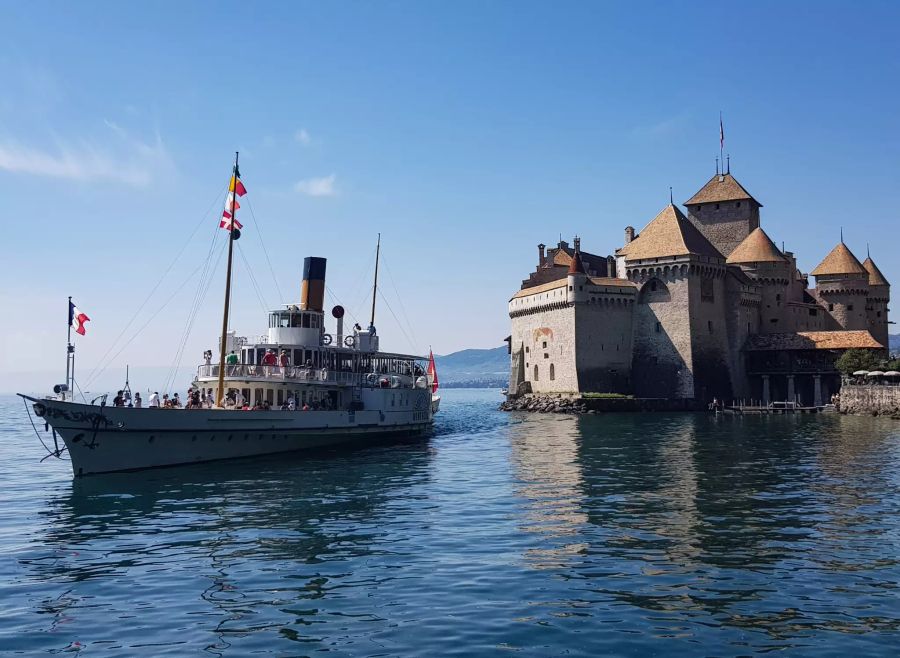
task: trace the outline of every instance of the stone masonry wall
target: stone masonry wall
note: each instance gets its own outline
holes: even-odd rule
[[[759,207],[755,202],[747,200],[701,204],[699,212],[696,206],[692,205],[688,207],[688,218],[704,235],[723,256],[727,257],[753,230],[759,226]]]
[[[900,415],[900,387],[896,386],[871,385],[864,386],[844,385],[840,391],[840,398],[839,409],[841,413],[864,415],[886,415],[895,416]]]
[[[514,351],[521,346],[524,358],[525,381],[530,382],[532,391],[536,393],[565,392],[573,392],[578,390],[578,381],[575,356],[574,308],[567,306],[531,313],[512,318],[512,343]]]
[[[655,398],[694,398],[694,381],[691,368],[692,363],[689,288],[687,275],[682,273],[680,268],[674,268],[666,279],[652,278],[644,281],[639,292],[634,314],[634,353],[632,377],[636,396]]]
[[[577,365],[580,391],[626,393],[631,393],[632,335],[632,317],[634,310],[634,298],[632,294],[629,298],[598,296],[589,303],[575,305]]]

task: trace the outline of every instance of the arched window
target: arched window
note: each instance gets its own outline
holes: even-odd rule
[[[538,365],[536,364],[534,365],[533,374],[533,381],[538,381],[539,379],[539,374]]]
[[[550,365],[549,373],[549,377],[551,381],[555,381],[555,368],[554,363]]]

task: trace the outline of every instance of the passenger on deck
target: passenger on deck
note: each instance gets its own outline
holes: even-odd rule
[[[176,392],[171,400],[172,408],[181,408],[182,404],[179,398],[179,394]]]
[[[287,406],[288,410],[293,411],[296,409],[296,404],[295,400],[293,396],[289,396],[287,399]]]
[[[160,401],[158,392],[155,392],[150,395],[148,406],[150,408],[160,408]]]
[[[162,407],[165,408],[171,408],[171,405],[168,394],[163,394],[162,401]]]
[[[237,366],[238,362],[239,362],[238,357],[234,351],[232,350],[226,358],[226,364],[229,366],[228,371],[231,375],[235,374],[236,368],[233,366]]]
[[[212,350],[206,350],[203,354],[204,361],[207,366],[211,365],[212,354]]]
[[[191,392],[191,404],[190,402],[192,408],[198,409],[202,408],[201,397],[200,390],[196,389]]]
[[[236,408],[243,408],[245,400],[243,395],[240,390],[237,390],[234,396],[234,400]]]
[[[136,392],[134,398],[134,408],[141,408],[142,406],[142,399],[139,392]]]
[[[125,401],[123,395],[123,391],[120,389],[114,399],[113,404],[116,407],[125,407]]]

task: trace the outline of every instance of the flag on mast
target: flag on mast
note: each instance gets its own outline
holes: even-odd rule
[[[235,228],[240,230],[243,226],[234,216],[236,210],[240,208],[240,204],[235,197],[243,197],[246,193],[246,189],[240,179],[240,172],[236,166],[229,184],[229,191],[226,197],[225,205],[220,223],[220,228],[230,230]]]
[[[79,335],[85,335],[85,323],[91,320],[86,314],[82,312],[70,301],[69,306],[69,324],[75,331]]]
[[[720,111],[720,150],[723,149],[724,145],[724,129],[722,115]]]
[[[431,382],[432,393],[435,393],[439,387],[439,382],[433,353],[430,349],[429,362],[427,373],[428,378]]]

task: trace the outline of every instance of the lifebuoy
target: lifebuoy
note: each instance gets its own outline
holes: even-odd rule
[[[324,334],[322,338],[322,341],[325,346],[330,345],[332,342],[332,336],[329,334]]]
[[[344,340],[344,345],[348,347],[352,347],[353,346],[355,341],[353,336],[346,336]]]

